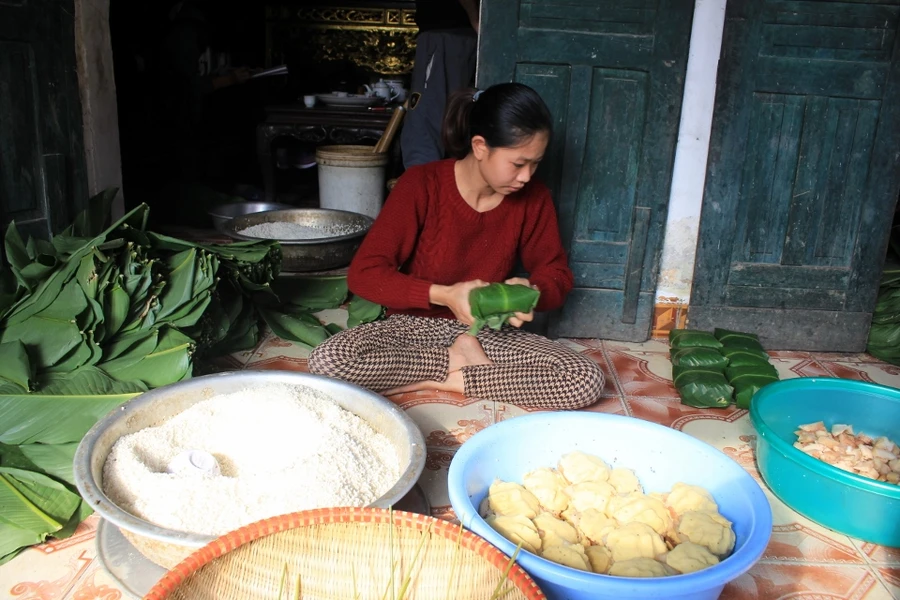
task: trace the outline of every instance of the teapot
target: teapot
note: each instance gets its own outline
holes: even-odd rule
[[[403,85],[403,81],[399,79],[390,79],[385,81],[386,85],[396,94],[396,102],[401,103],[405,101],[407,97],[407,90]]]
[[[387,102],[394,101],[398,96],[390,86],[381,79],[378,82],[372,85],[364,84],[366,91],[366,96],[370,97],[375,96],[382,98]]]

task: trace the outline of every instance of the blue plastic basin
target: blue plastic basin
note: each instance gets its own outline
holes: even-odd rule
[[[516,547],[491,528],[476,512],[494,479],[521,482],[524,474],[538,467],[555,467],[561,455],[577,450],[597,455],[613,466],[634,469],[647,492],[667,492],[677,481],[698,485],[709,490],[715,498],[723,515],[733,522],[737,542],[733,554],[719,564],[699,572],[662,578],[624,578],[583,572],[554,563],[525,551],[520,552],[517,562],[533,577],[550,600],[620,600],[625,599],[710,600],[718,598],[726,584],[747,571],[761,556],[771,535],[772,523],[771,509],[761,488],[743,468],[720,451],[688,435],[657,424],[623,416],[579,412],[537,413],[514,418],[486,428],[464,443],[451,462],[448,479],[450,501],[461,523],[511,556]]]
[[[900,487],[847,472],[812,457],[793,447],[796,438],[795,431],[800,425],[823,421],[828,428],[835,424],[852,425],[856,434],[862,432],[873,437],[884,436],[900,443],[900,390],[875,384],[839,379],[800,378],[768,384],[753,396],[750,413],[752,421],[758,433],[757,460],[759,471],[772,492],[789,507],[820,525],[865,541],[888,546],[900,547]]]

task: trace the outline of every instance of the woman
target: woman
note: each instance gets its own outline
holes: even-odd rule
[[[469,307],[469,291],[492,282],[530,285],[541,291],[537,311],[559,309],[574,282],[560,239],[554,205],[547,187],[531,179],[546,150],[553,122],[546,104],[534,90],[519,83],[504,83],[483,91],[462,90],[449,98],[442,140],[451,158],[410,168],[401,176],[353,260],[348,273],[348,287],[357,295],[387,307],[387,319],[343,331],[317,347],[309,357],[309,371],[343,379],[386,395],[419,390],[441,390],[533,408],[576,409],[596,402],[604,384],[603,372],[595,362],[554,341],[518,329],[534,315],[518,313],[499,331],[483,328],[476,338],[465,333],[474,320]],[[529,279],[510,277],[518,258],[529,274]]]

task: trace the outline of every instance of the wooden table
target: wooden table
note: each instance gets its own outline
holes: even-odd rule
[[[309,109],[302,105],[266,106],[266,119],[257,126],[257,153],[262,171],[266,202],[275,201],[275,164],[271,147],[274,140],[280,137],[289,137],[303,142],[317,145],[346,144],[374,145],[381,136],[392,115],[392,106],[386,111],[372,111],[362,107],[335,107],[317,106]],[[394,162],[398,145],[395,140],[391,154]]]

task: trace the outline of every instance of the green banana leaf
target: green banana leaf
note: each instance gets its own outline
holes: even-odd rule
[[[885,264],[880,284],[882,288],[900,287],[900,265],[890,261]]]
[[[731,338],[748,339],[759,342],[757,334],[736,331],[717,327],[713,332],[714,337],[723,343],[723,345],[727,345],[726,340]]]
[[[721,336],[720,340],[724,347],[731,348],[737,348],[753,350],[764,353],[764,349],[755,334],[749,334],[725,330],[715,329]]]
[[[26,292],[23,288],[19,287],[11,271],[0,269],[0,317],[6,314],[21,298]]]
[[[181,307],[177,312],[159,320],[165,322],[175,327],[180,328],[191,327],[197,324],[209,306],[212,297],[211,292],[207,290],[201,293]]]
[[[132,305],[125,325],[121,328],[120,332],[127,333],[137,331],[146,331],[156,326],[157,318],[161,308],[159,298],[168,283],[165,279],[161,277],[152,282],[144,298],[132,297]]]
[[[240,283],[246,292],[262,292],[274,297],[270,284],[280,272],[282,257],[280,243],[270,240],[236,242],[224,245],[202,244],[185,241],[149,231],[146,235],[147,242],[157,251],[163,250],[177,252],[192,248],[199,249],[217,256],[223,268],[219,276],[227,276]]]
[[[52,365],[43,367],[41,373],[68,373],[82,366],[90,366],[96,363],[99,359],[102,352],[99,347],[93,340],[92,333],[86,334],[82,333],[78,344],[56,363]]]
[[[214,320],[205,324],[203,330],[209,329],[209,333],[191,334],[193,338],[198,340],[198,351],[214,357],[252,348],[259,342],[259,319],[256,307],[248,300],[238,293],[225,294],[225,299],[212,303],[220,305],[218,309],[210,312],[209,308],[204,316]],[[214,329],[218,327],[224,328],[222,330]],[[202,342],[203,347],[199,346]]]
[[[329,276],[294,278],[283,278],[273,282],[273,289],[280,300],[294,306],[312,310],[317,310],[338,308],[346,301],[348,294],[346,275],[338,276]]]
[[[762,375],[743,375],[737,377],[730,381],[735,391],[735,402],[738,408],[749,409],[751,404],[752,398],[758,390],[769,384],[778,380],[778,376]]]
[[[96,366],[109,376],[119,381],[138,382],[150,388],[159,387],[180,381],[190,376],[192,369],[191,355],[194,343],[192,339],[183,334],[176,329],[167,327],[159,330],[158,342],[153,350],[147,354],[132,352],[101,363]]]
[[[82,499],[76,510],[62,529],[52,534],[52,537],[58,539],[64,539],[74,534],[78,526],[88,517],[94,512],[90,505]]]
[[[289,313],[260,307],[258,311],[273,333],[280,338],[296,342],[310,349],[314,348],[324,341],[330,335],[320,321],[308,313]]]
[[[136,362],[142,357],[152,352],[156,347],[158,343],[159,333],[159,329],[155,329],[148,331],[142,331],[125,334],[116,337],[104,346],[103,353],[103,359],[104,363],[108,362],[126,355],[130,356],[134,359],[129,364]]]
[[[182,328],[182,331],[197,342],[196,356],[203,356],[210,347],[214,346],[226,338],[243,308],[244,299],[241,293],[235,290],[232,282],[224,281],[219,284],[211,296],[208,304],[200,318],[194,325]]]
[[[62,235],[56,235],[51,242],[58,258],[62,260],[67,260],[73,254],[77,252],[87,244],[90,244],[93,238],[91,237],[69,237]]]
[[[77,494],[70,492],[64,485],[41,473],[8,467],[0,467],[0,504],[4,517],[24,528],[44,525],[49,523],[47,517],[59,525],[54,531],[62,527],[76,510],[80,500]],[[12,501],[17,498],[31,503],[32,507]],[[43,515],[38,514],[33,508],[39,508]]]
[[[84,341],[84,337],[74,317],[89,307],[83,291],[76,281],[72,280],[62,288],[52,303],[20,322],[8,325],[0,331],[0,344],[17,340],[22,342],[28,349],[38,371],[47,368],[57,363],[79,344]]]
[[[159,298],[161,307],[156,319],[163,322],[172,315],[176,314],[187,304],[196,300],[198,295],[209,290],[215,283],[215,275],[218,263],[214,256],[192,249],[171,256],[165,263],[168,269],[167,278],[167,284]]]
[[[703,347],[717,349],[722,348],[722,343],[718,340],[710,333],[705,331],[688,329],[677,329],[669,332],[669,340],[671,348],[676,349],[691,347]]]
[[[78,443],[49,445],[43,444],[29,444],[18,446],[8,446],[0,443],[0,466],[37,472],[67,484],[69,491],[77,493],[74,482],[73,469],[73,459]],[[78,507],[70,517],[67,523],[59,530],[52,533],[53,537],[60,539],[70,536],[75,530],[93,511],[86,502],[80,501]],[[35,534],[29,531],[22,545],[29,545],[43,541]],[[21,535],[24,530],[15,527],[8,532],[14,536]],[[17,552],[13,552],[0,557],[0,564],[14,556]],[[0,518],[0,537],[3,537],[4,523]],[[16,540],[10,540],[11,544]]]
[[[16,527],[11,521],[4,519],[2,514],[0,514],[0,566],[10,561],[29,546],[42,543],[47,535]]]
[[[726,377],[733,386],[735,380],[745,376],[757,376],[772,377],[778,380],[778,373],[774,366],[768,363],[748,366],[734,367],[729,366],[725,371]]]
[[[78,495],[70,491],[62,484],[42,474],[21,469],[0,467],[0,556],[6,556],[18,549],[24,541],[29,544],[39,543],[45,540],[48,535],[61,530],[78,508],[81,501]]]
[[[124,324],[128,314],[131,303],[131,299],[123,287],[121,278],[119,275],[107,289],[103,297],[104,313],[105,317],[104,324],[104,338],[108,339],[116,335],[120,330]]]
[[[703,366],[692,366],[676,365],[672,364],[672,374],[673,382],[681,378],[682,374],[695,372],[698,369],[702,369],[705,371],[713,371],[721,373],[724,375],[724,368],[713,365]]]
[[[33,379],[34,375],[25,347],[20,340],[16,340],[0,344],[0,381],[5,381],[17,385],[25,391],[30,389],[30,383]]]
[[[736,368],[751,367],[770,364],[768,360],[767,356],[762,356],[757,352],[748,350],[738,349],[723,348],[721,353],[728,358],[728,366]]]
[[[4,246],[6,258],[11,267],[20,270],[26,267],[32,260],[28,253],[25,242],[23,241],[14,221],[10,223],[7,228],[4,240]]]
[[[900,327],[895,325],[873,324],[869,332],[868,345],[883,348],[896,348],[900,347]]]
[[[348,307],[348,316],[347,327],[350,328],[366,323],[377,321],[383,317],[385,313],[385,308],[381,305],[374,303],[359,296],[353,295]]]
[[[29,291],[36,285],[48,277],[51,272],[58,266],[58,262],[54,257],[40,256],[36,260],[25,267],[19,272],[19,276],[24,280],[28,282],[28,289]]]
[[[261,303],[278,304],[271,286],[281,268],[281,247],[276,241],[242,242],[221,246],[196,244],[146,232],[148,209],[143,204],[104,229],[115,189],[91,198],[90,205],[67,229],[49,242],[30,237],[26,244],[12,223],[3,242],[11,266],[0,270],[0,469],[6,469],[3,484],[7,500],[28,501],[40,509],[28,512],[32,519],[10,519],[8,504],[0,504],[0,564],[27,546],[44,540],[49,533],[58,537],[69,535],[92,510],[65,486],[72,483],[72,456],[85,432],[109,411],[146,390],[192,376],[195,343],[214,354],[252,347],[258,342]],[[291,313],[274,317],[280,325],[314,343],[332,334],[311,315]],[[57,497],[54,493],[69,494],[65,512],[43,504]]]
[[[78,443],[58,444],[27,444],[12,446],[0,443],[0,466],[17,468],[40,472],[68,484],[74,488],[73,462]]]
[[[0,442],[11,445],[36,443],[57,444],[78,442],[91,427],[111,410],[146,390],[146,386],[138,382],[117,382],[95,367],[84,367],[72,373],[49,375],[41,383],[41,393],[11,393],[6,389],[0,389]]]
[[[540,294],[539,290],[523,285],[514,285],[499,283],[493,283],[487,286],[473,289],[469,295],[469,300],[471,313],[475,320],[468,333],[474,336],[486,325],[494,329],[498,329],[518,312],[523,313],[531,312],[537,304]]]
[[[724,375],[720,372],[698,367],[691,369],[686,369],[674,377],[674,384],[684,404],[689,406],[701,408],[719,408],[726,407],[732,402],[734,389],[726,380]]]
[[[695,367],[700,366],[708,368],[716,368],[716,370],[723,370],[728,364],[728,359],[720,353],[717,349],[702,347],[686,347],[688,348],[673,349],[671,352],[671,361],[674,367]]]
[[[105,231],[92,239],[86,241],[71,254],[65,262],[38,285],[31,294],[26,295],[0,315],[0,319],[7,319],[7,326],[19,323],[50,306],[56,299],[63,286],[72,276],[77,269],[82,258],[104,242],[106,234],[130,222],[146,222],[148,207],[143,203],[131,211]]]

